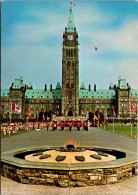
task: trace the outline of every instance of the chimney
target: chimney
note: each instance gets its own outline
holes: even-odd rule
[[[45,91],[47,91],[47,85],[45,83]]]
[[[52,91],[52,84],[50,84],[50,91]]]
[[[96,93],[96,84],[94,84],[94,90]]]
[[[91,90],[91,85],[89,83],[89,93]]]

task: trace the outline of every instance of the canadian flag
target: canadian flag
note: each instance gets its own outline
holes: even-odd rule
[[[131,111],[135,112],[136,114],[135,106],[134,108],[133,104],[131,104]]]
[[[23,111],[16,105],[12,103],[11,106],[11,110],[21,112],[19,113],[23,114]]]
[[[73,5],[75,6],[77,5],[72,2],[70,2],[72,6]]]

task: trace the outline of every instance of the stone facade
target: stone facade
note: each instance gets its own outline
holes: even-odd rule
[[[1,166],[1,171],[2,175],[9,178],[21,183],[27,184],[44,185],[50,186],[69,187],[82,187],[86,186],[99,185],[114,184],[137,175],[137,163],[134,163],[118,167],[110,168],[91,169],[81,170],[72,170],[68,171],[64,170],[57,170],[26,168],[22,168],[12,165],[6,163],[2,163]]]
[[[69,116],[67,115],[74,116],[79,115],[79,69],[78,50],[78,33],[76,32],[76,28],[74,28],[73,32],[68,32],[66,27],[63,36],[63,40],[62,59],[62,116]]]

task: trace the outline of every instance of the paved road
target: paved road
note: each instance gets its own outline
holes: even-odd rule
[[[23,148],[35,147],[44,146],[63,146],[65,142],[66,143],[67,139],[73,140],[77,143],[81,142],[80,143],[80,146],[93,146],[106,147],[122,149],[130,151],[137,152],[137,140],[126,136],[102,130],[99,130],[96,128],[89,127],[89,131],[84,131],[82,127],[80,131],[77,131],[77,128],[72,128],[72,132],[69,132],[69,129],[66,127],[63,132],[58,126],[58,129],[53,132],[51,127],[47,133],[47,129],[43,129],[39,131],[32,131],[25,133],[9,137],[3,138],[1,140],[1,148],[2,152],[7,151],[14,149]]]
[[[34,131],[1,139],[1,148],[2,152],[11,150],[19,148],[35,147],[44,146],[63,146],[66,142],[68,138],[75,141],[76,143],[80,142],[81,146],[95,146],[122,149],[130,151],[137,152],[137,140],[133,139],[130,137],[125,136],[102,130],[98,130],[97,128],[89,128],[88,132],[81,129],[81,131],[77,131],[77,128],[72,128],[72,132],[69,132],[69,128],[65,128],[63,132],[59,128],[53,132],[51,127],[48,132],[44,129],[38,131]],[[62,194],[67,195],[137,195],[137,178],[136,176],[132,178],[121,183],[114,184],[108,185],[97,186],[93,186],[77,188],[62,188],[43,186],[36,186],[18,183],[7,178],[2,177],[1,181],[1,185],[2,195],[39,195],[37,194],[46,195],[58,195]]]
[[[137,178],[136,176],[132,178],[123,182],[115,184],[95,186],[69,188],[62,188],[49,186],[35,185],[31,185],[18,183],[7,178],[2,177],[1,180],[1,195],[137,195]]]

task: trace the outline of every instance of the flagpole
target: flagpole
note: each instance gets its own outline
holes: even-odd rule
[[[105,110],[104,112],[104,131],[105,129]]]
[[[94,128],[95,126],[95,111],[94,113]]]
[[[99,128],[99,111],[98,113],[98,130]]]
[[[114,113],[113,115],[113,134],[114,132]]]
[[[10,128],[9,135],[10,137],[11,127],[11,99],[9,99],[10,103],[9,101],[9,105],[10,109],[9,107],[10,119]]]
[[[132,136],[132,125],[131,112],[131,101],[130,103],[130,118],[131,130],[131,138]]]
[[[28,131],[28,114],[27,116],[27,133]]]

